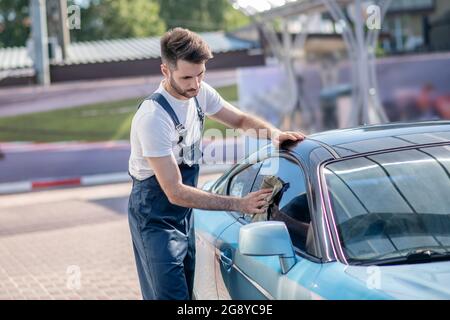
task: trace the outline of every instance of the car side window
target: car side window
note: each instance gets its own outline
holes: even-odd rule
[[[253,185],[251,192],[259,190],[263,181],[266,176],[276,176],[288,185],[280,197],[276,197],[274,204],[269,209],[267,215],[253,215],[251,222],[268,220],[285,222],[294,245],[301,250],[308,252],[308,246],[313,246],[312,231],[310,212],[308,204],[306,179],[303,169],[297,164],[285,158],[271,158],[264,161]]]
[[[239,197],[243,197],[247,195],[250,191],[253,185],[253,183],[261,165],[261,163],[257,163],[241,171],[231,178],[228,189],[228,195],[233,196]]]

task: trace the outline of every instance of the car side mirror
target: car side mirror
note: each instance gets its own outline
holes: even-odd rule
[[[257,222],[248,224],[240,228],[239,239],[239,250],[243,255],[254,256],[279,256],[282,273],[285,274],[295,265],[296,261],[295,254],[289,233],[284,222],[272,221],[265,221],[263,222]]]

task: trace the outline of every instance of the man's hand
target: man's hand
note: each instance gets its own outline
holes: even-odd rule
[[[148,162],[153,169],[157,179],[168,199],[173,204],[188,208],[195,208],[207,210],[215,210],[238,211],[246,213],[264,213],[266,210],[261,208],[268,205],[266,198],[272,193],[271,189],[262,190],[248,195],[244,198],[218,195],[214,194],[189,186],[183,184],[181,174],[174,156],[170,155],[165,157],[158,157],[146,158]]]
[[[264,189],[254,192],[250,193],[246,196],[241,199],[238,211],[245,214],[265,214],[268,204],[268,198],[272,192],[272,189]]]
[[[256,116],[245,113],[228,103],[225,103],[222,109],[212,116],[211,118],[232,128],[239,128],[245,130],[243,131],[249,130],[252,132],[256,130],[256,136],[260,139],[271,139],[275,147],[279,147],[285,140],[297,141],[305,139],[305,135],[301,132],[287,131],[284,132],[276,128],[266,121]]]
[[[273,143],[275,147],[279,147],[283,142],[288,140],[293,141],[301,141],[305,139],[305,135],[304,134],[300,132],[288,131],[274,131],[272,135],[272,143]]]

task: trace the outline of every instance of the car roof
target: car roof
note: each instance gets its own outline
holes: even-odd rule
[[[344,157],[351,156],[363,153],[380,151],[389,149],[428,144],[443,143],[450,142],[450,121],[428,121],[426,122],[394,123],[379,125],[363,126],[355,128],[334,130],[310,135],[308,139],[318,142],[339,157]]]

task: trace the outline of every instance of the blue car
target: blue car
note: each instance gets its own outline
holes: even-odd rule
[[[216,181],[205,184],[204,190],[217,194],[241,197],[260,188],[266,177],[274,176],[284,185],[265,214],[251,215],[234,212],[195,210],[195,221],[197,258],[194,293],[197,299],[450,299],[450,122],[439,121],[416,123],[380,125],[332,131],[312,135],[300,143],[292,143],[277,149],[270,145],[260,149],[232,168]]]

